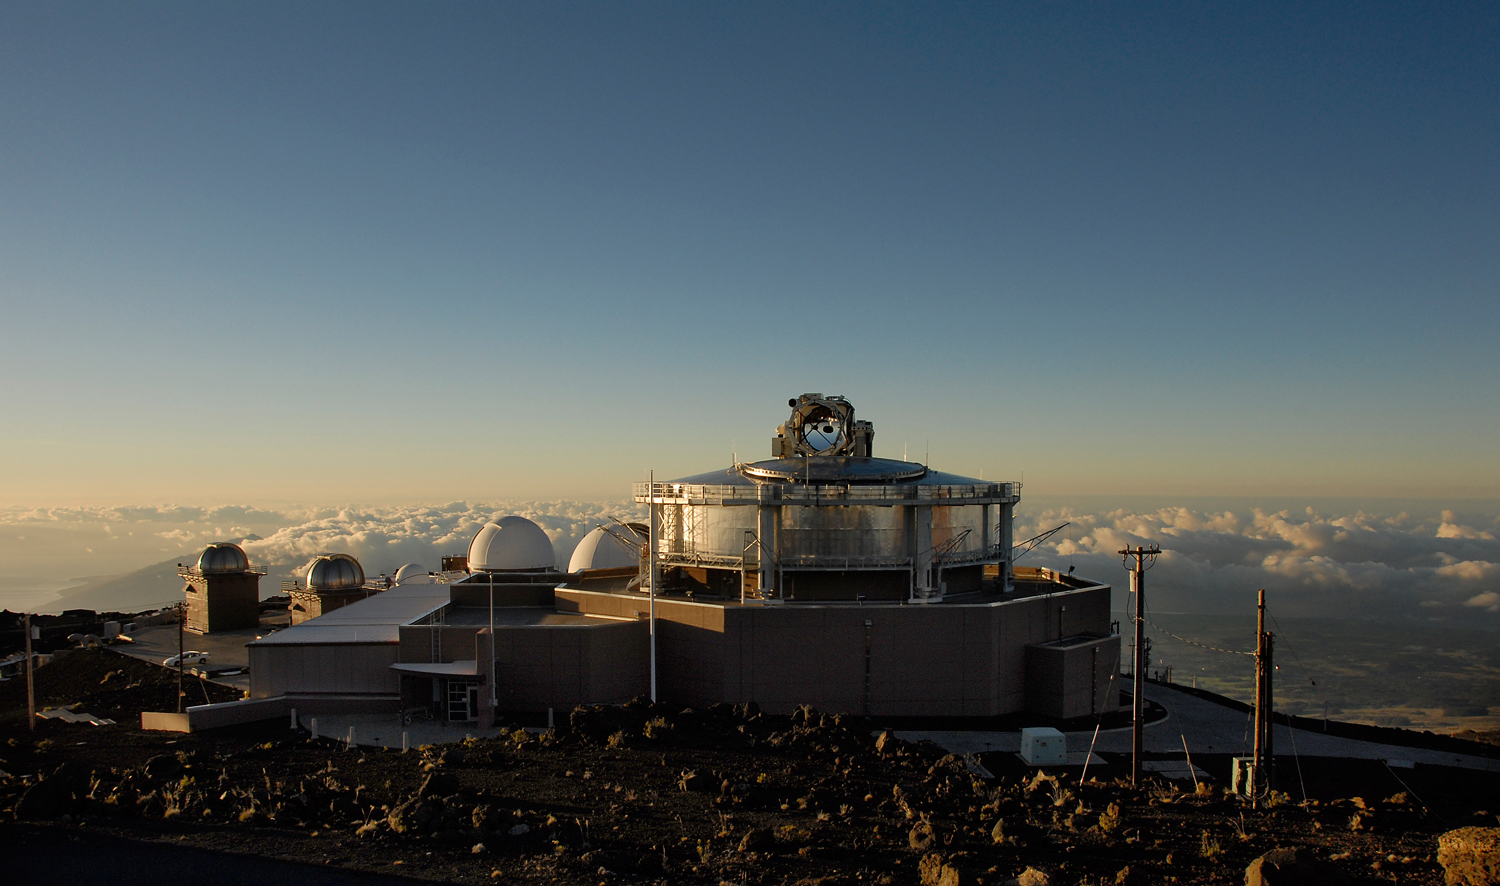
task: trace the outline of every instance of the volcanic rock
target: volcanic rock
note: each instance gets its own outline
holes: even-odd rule
[[[1335,886],[1349,883],[1347,876],[1333,863],[1315,856],[1307,849],[1294,847],[1274,849],[1253,860],[1246,870],[1245,886]]]
[[[1493,886],[1500,883],[1500,828],[1484,827],[1467,827],[1443,833],[1439,838],[1438,862],[1446,869],[1446,886]]]

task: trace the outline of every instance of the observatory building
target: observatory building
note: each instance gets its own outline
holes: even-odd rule
[[[305,574],[305,585],[288,588],[291,623],[295,625],[311,620],[380,592],[384,588],[368,585],[361,564],[347,553],[320,554],[308,564]]]
[[[659,514],[659,564],[674,589],[784,602],[877,601],[928,604],[990,588],[1004,592],[1012,587],[1010,560],[1013,507],[1019,500],[1019,483],[988,483],[933,470],[924,465],[871,456],[872,424],[854,419],[854,408],[845,398],[806,394],[789,402],[793,413],[771,442],[775,458],[654,485],[636,484],[635,501],[652,504]]]
[[[252,698],[300,710],[432,711],[447,721],[490,725],[500,711],[566,710],[578,704],[619,703],[653,692],[660,701],[697,707],[752,701],[773,712],[801,705],[868,715],[985,717],[1025,710],[1066,719],[1115,709],[1120,638],[1111,631],[1109,586],[1049,569],[1016,567],[1011,526],[1021,484],[976,480],[873,454],[874,429],[844,397],[805,394],[788,402],[792,412],[771,440],[772,458],[664,482],[637,483],[633,498],[649,508],[649,523],[600,526],[582,540],[563,573],[544,530],[520,516],[507,516],[481,526],[468,547],[466,572],[446,584],[430,578],[396,586],[250,644]]]
[[[178,565],[177,574],[185,580],[184,592],[186,607],[184,628],[199,634],[259,627],[259,580],[265,573],[253,571],[244,550],[234,543],[212,543],[203,551],[194,567]]]

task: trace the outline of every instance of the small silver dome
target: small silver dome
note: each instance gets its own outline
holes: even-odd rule
[[[197,564],[197,571],[202,574],[214,574],[243,573],[249,570],[248,558],[242,548],[232,543],[216,543],[208,546],[199,557]]]
[[[312,562],[307,571],[306,582],[308,589],[318,591],[338,591],[358,589],[364,585],[365,577],[361,566],[355,558],[346,554],[325,554],[318,557]]]

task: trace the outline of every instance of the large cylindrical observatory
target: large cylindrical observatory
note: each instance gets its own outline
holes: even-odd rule
[[[844,397],[807,394],[791,401],[792,415],[773,439],[775,458],[666,482],[635,484],[635,501],[655,505],[658,568],[666,570],[666,580],[707,595],[788,601],[877,600],[932,602],[990,587],[1005,593],[1011,586],[1012,511],[1019,498],[1020,483],[988,482],[936,471],[922,464],[870,456],[873,430],[869,422],[855,421],[853,407]]]

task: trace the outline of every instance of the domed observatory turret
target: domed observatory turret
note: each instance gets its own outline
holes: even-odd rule
[[[518,515],[509,515],[485,523],[476,533],[469,546],[467,560],[470,575],[453,585],[453,602],[460,605],[488,605],[492,598],[495,606],[543,606],[552,604],[551,590],[566,577],[557,570],[555,552],[551,541],[544,530],[534,522]]]
[[[259,579],[265,574],[251,569],[247,555],[239,545],[227,542],[209,544],[201,553],[195,565],[190,567],[178,565],[178,573],[185,581],[184,591],[186,604],[185,629],[198,633],[257,628],[259,624]]]
[[[402,566],[397,569],[392,578],[394,585],[398,586],[420,584],[432,584],[437,583],[435,579],[426,568],[418,564],[410,563]]]
[[[631,523],[597,527],[586,535],[575,549],[570,559],[567,571],[573,573],[602,570],[640,570],[648,537],[648,528],[643,524]]]
[[[318,556],[309,565],[306,575],[306,584],[309,590],[324,592],[341,592],[363,587],[365,580],[363,569],[355,558],[346,554],[332,554]]]
[[[292,624],[295,625],[318,617],[379,592],[382,588],[367,585],[362,565],[351,555],[340,553],[319,554],[306,565],[303,588],[290,591]]]
[[[241,547],[232,543],[216,543],[208,546],[201,554],[197,563],[197,570],[203,574],[220,574],[241,573],[249,571],[249,562],[247,556]]]
[[[468,564],[471,571],[491,573],[502,572],[534,572],[554,570],[556,566],[553,546],[545,531],[535,523],[523,517],[511,515],[487,523],[477,532],[469,547]]]
[[[845,397],[808,393],[788,401],[793,412],[771,441],[774,458],[662,483],[636,485],[635,501],[652,503],[658,508],[657,555],[665,586],[712,597],[814,602],[843,600],[933,603],[957,595],[1010,591],[1011,583],[1011,520],[1021,484],[989,482],[934,470],[923,464],[872,456],[873,426],[854,418],[854,407]]]

